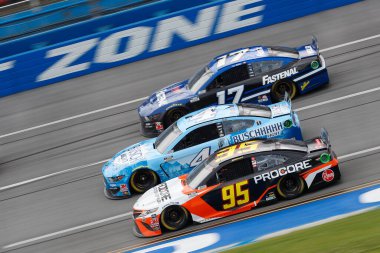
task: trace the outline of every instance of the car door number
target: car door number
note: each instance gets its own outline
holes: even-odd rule
[[[209,157],[210,153],[210,147],[206,147],[202,149],[194,158],[191,162],[190,165],[190,167],[194,167],[198,165],[204,160]]]
[[[233,99],[232,103],[239,103],[240,100],[242,96],[244,89],[244,85],[239,85],[241,86],[234,87],[227,90],[227,94],[230,95],[234,93],[235,93],[235,95]],[[217,92],[218,104],[225,104],[226,98],[226,91],[225,90]]]
[[[222,188],[222,190],[223,208],[224,210],[232,208],[236,206],[239,206],[249,202],[249,192],[248,188],[244,189],[241,188],[247,185],[248,185],[248,180],[244,180],[233,185],[229,185]]]

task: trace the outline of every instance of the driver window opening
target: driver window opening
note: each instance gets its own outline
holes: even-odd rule
[[[174,151],[178,151],[187,148],[213,140],[219,138],[219,132],[217,128],[217,124],[213,122],[213,124],[208,125],[197,128],[192,131],[185,136],[175,145],[174,150]]]

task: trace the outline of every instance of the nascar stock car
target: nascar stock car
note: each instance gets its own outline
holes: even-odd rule
[[[336,155],[330,148],[327,132],[323,130],[321,136],[307,141],[285,140],[270,139],[266,140],[252,140],[226,147],[216,152],[189,173],[160,184],[149,190],[138,199],[133,208],[134,234],[140,237],[150,237],[162,234],[163,230],[170,231],[178,230],[186,226],[189,222],[201,223],[243,212],[264,204],[272,203],[280,199],[290,199],[298,197],[307,190],[331,184],[340,178],[340,172]]]
[[[157,135],[185,114],[211,105],[242,102],[246,103],[271,104],[273,99],[276,102],[281,101],[286,90],[292,100],[296,94],[303,94],[329,82],[328,74],[324,58],[320,55],[316,39],[314,37],[312,43],[296,48],[256,46],[236,50],[216,57],[188,80],[176,83],[160,90],[153,94],[139,106],[138,111],[141,123],[141,131],[143,135],[151,137]]]
[[[146,140],[131,146],[119,152],[105,164],[102,169],[105,187],[104,192],[107,197],[113,199],[124,198],[130,196],[132,192],[142,193],[159,183],[189,172],[193,168],[217,150],[231,144],[254,138],[294,138],[302,141],[302,135],[298,116],[291,109],[291,101],[284,101],[269,106],[248,104],[235,104],[212,106],[189,114],[181,118],[164,131],[159,137]]]

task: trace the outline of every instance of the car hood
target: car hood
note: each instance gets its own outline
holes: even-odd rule
[[[139,112],[141,116],[148,116],[152,114],[156,109],[163,107],[165,108],[169,106],[178,101],[189,98],[193,96],[193,92],[187,88],[188,80],[183,80],[185,81],[178,82],[170,85],[154,93],[146,100],[143,103],[139,108]]]
[[[150,189],[146,192],[138,199],[133,208],[137,210],[148,210],[153,209],[158,207],[162,207],[170,203],[182,204],[184,198],[188,198],[188,196],[182,192],[183,188],[182,180],[178,177],[158,185]]]
[[[138,143],[126,148],[119,152],[113,157],[103,166],[102,170],[104,177],[113,177],[121,175],[124,170],[128,169],[132,169],[137,166],[142,166],[141,162],[146,164],[148,159],[153,159],[161,155],[154,147],[154,143],[157,138],[153,138],[148,140],[142,141]]]

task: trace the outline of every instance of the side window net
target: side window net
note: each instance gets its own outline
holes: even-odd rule
[[[174,151],[178,151],[187,148],[216,139],[220,137],[219,132],[215,123],[209,125],[203,126],[196,129],[195,129],[182,138],[182,140],[177,143],[174,148]]]
[[[217,173],[217,177],[221,183],[226,182],[246,176],[252,174],[253,172],[252,166],[249,159],[245,158],[228,164],[221,168]]]

